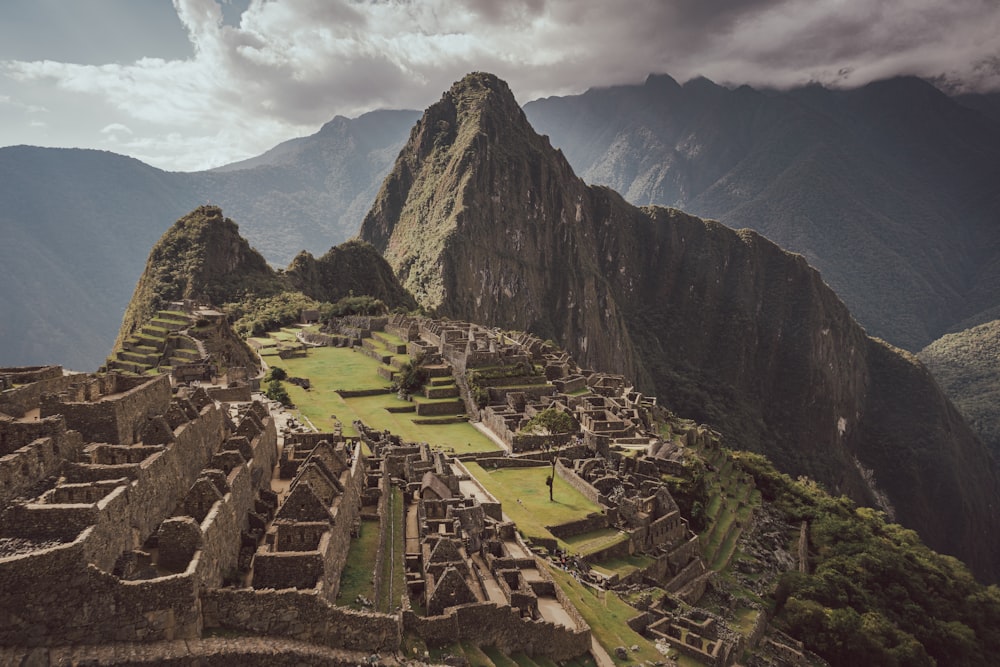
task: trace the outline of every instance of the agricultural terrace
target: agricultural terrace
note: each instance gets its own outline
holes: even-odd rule
[[[408,441],[427,442],[434,446],[453,449],[456,454],[486,451],[497,451],[498,445],[467,422],[417,424],[414,420],[416,416],[413,412],[390,412],[389,409],[403,410],[413,407],[414,403],[402,400],[394,393],[343,399],[336,390],[370,390],[388,388],[390,382],[378,374],[383,365],[380,361],[352,348],[318,347],[308,348],[305,357],[282,359],[271,357],[266,358],[269,364],[282,367],[290,376],[307,378],[312,385],[308,391],[290,383],[284,384],[299,413],[320,430],[332,430],[336,420],[342,423],[344,435],[356,435],[352,426],[354,420],[360,420],[372,428],[382,430],[386,429]],[[414,401],[435,402],[435,400],[415,396]]]
[[[549,500],[549,491],[545,480],[551,473],[550,466],[488,470],[473,462],[465,462],[466,468],[502,505],[504,511],[515,523],[524,536],[530,538],[556,539],[561,548],[573,553],[581,554],[601,548],[628,537],[614,529],[605,529],[573,537],[568,541],[557,539],[548,531],[547,527],[571,522],[586,518],[588,514],[601,512],[602,508],[588,499],[558,476],[554,479],[553,500]]]

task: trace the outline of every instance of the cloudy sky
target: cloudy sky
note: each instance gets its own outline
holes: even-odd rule
[[[1000,1],[991,0],[5,0],[0,3],[0,146],[24,144],[105,149],[130,155],[167,170],[191,170],[215,166],[261,153],[282,140],[312,133],[337,114],[353,117],[375,108],[425,108],[465,72],[488,70],[507,80],[521,103],[543,96],[579,93],[590,87],[642,81],[650,73],[668,73],[681,81],[701,74],[718,82],[785,87],[813,81],[848,87],[900,73],[932,77],[953,89],[1000,90]]]

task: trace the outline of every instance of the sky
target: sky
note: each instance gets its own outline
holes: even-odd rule
[[[489,71],[506,80],[521,104],[540,97],[581,93],[591,87],[642,82],[649,73],[666,73],[681,81],[703,75],[721,84],[784,88],[809,83],[848,88],[902,73],[930,78],[949,91],[1000,91],[1000,0],[1,0],[0,5],[0,146],[21,144],[102,149],[129,155],[162,169],[184,171],[209,168],[257,155],[286,139],[311,134],[336,115],[353,117],[377,108],[425,109],[468,71]]]

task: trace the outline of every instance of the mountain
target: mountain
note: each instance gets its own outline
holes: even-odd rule
[[[612,186],[634,204],[676,206],[698,215],[720,219],[733,228],[750,227],[786,248],[802,254],[837,292],[869,332],[915,352],[962,320],[1000,305],[1000,276],[996,264],[1000,242],[1000,121],[962,105],[924,81],[910,77],[876,82],[855,90],[830,90],[815,85],[786,91],[756,90],[746,86],[728,90],[701,77],[681,85],[667,75],[650,76],[643,85],[593,89],[581,95],[533,101],[523,107],[533,126],[564,151],[569,162],[587,182]]]
[[[117,325],[143,267],[143,258],[164,229],[185,213],[208,201],[220,205],[242,222],[244,234],[268,261],[283,267],[301,250],[321,251],[353,235],[418,112],[379,111],[352,120],[336,117],[316,134],[286,142],[259,157],[205,173],[169,173],[124,156],[101,151],[20,146],[0,148],[0,227],[4,234],[0,256],[0,366],[58,363],[79,370],[97,369],[111,351]]]
[[[405,140],[408,131],[420,114],[415,111],[383,111],[367,113],[353,120],[338,115],[313,135],[284,142],[260,156],[197,174],[197,190],[206,200],[220,206],[240,222],[250,243],[261,249],[270,262],[284,266],[301,250],[322,250],[354,236],[376,193],[380,184]]]
[[[290,293],[298,293],[318,302],[335,302],[345,297],[366,295],[382,301],[390,308],[412,308],[417,305],[396,280],[390,267],[370,245],[354,240],[334,247],[317,260],[307,253],[301,253],[286,271],[276,271],[269,266],[262,255],[241,236],[239,226],[216,206],[201,206],[176,221],[153,246],[124,315],[115,348],[149,322],[158,311],[168,309],[172,301],[191,300],[220,307],[234,303],[244,303]]]
[[[991,451],[996,460],[1000,460],[1000,351],[1000,320],[995,320],[960,332],[948,334],[930,344],[919,353],[919,358],[932,372],[944,390]]]
[[[0,227],[3,231],[0,260],[0,365],[26,365],[56,362],[78,370],[94,370],[110,352],[116,326],[143,265],[143,258],[164,228],[197,202],[184,180],[131,158],[100,151],[17,146],[0,149]]]
[[[1000,477],[988,453],[914,356],[867,336],[844,305],[802,256],[789,253],[751,230],[736,230],[668,208],[632,206],[611,189],[584,184],[562,153],[536,134],[505,84],[492,75],[475,73],[455,84],[417,123],[363,224],[359,236],[379,249],[420,304],[442,315],[528,331],[556,340],[585,365],[625,373],[681,414],[716,426],[731,445],[764,452],[788,473],[810,475],[838,493],[882,507],[902,523],[918,530],[933,548],[962,557],[982,578],[995,579],[1000,570],[1000,518],[993,510],[1000,501]]]

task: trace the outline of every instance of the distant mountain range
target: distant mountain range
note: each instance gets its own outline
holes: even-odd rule
[[[719,219],[732,228],[749,227],[808,260],[845,301],[868,332],[914,352],[963,321],[981,320],[1000,303],[1000,140],[997,95],[966,95],[957,101],[917,78],[896,78],[841,92],[813,86],[779,92],[741,87],[729,90],[702,78],[680,85],[668,76],[650,76],[644,85],[589,90],[584,95],[540,100],[524,105],[531,124],[560,148],[585,181],[611,186],[632,203],[675,206],[700,216]]]
[[[790,250],[802,253],[841,296],[868,332],[915,351],[944,333],[995,318],[1000,307],[1000,238],[1000,105],[997,94],[947,97],[920,79],[892,79],[849,92],[810,87],[783,92],[723,88],[701,78],[681,86],[667,76],[652,76],[642,85],[590,90],[583,95],[534,101],[523,107],[533,126],[548,136],[585,180],[612,186],[634,204],[660,203],[721,220],[730,227],[751,227]],[[169,173],[109,152],[19,147],[0,148],[0,313],[0,366],[55,362],[83,370],[96,368],[110,352],[116,329],[148,248],[173,221],[200,204],[216,204],[241,224],[241,233],[275,266],[285,266],[300,249],[319,254],[353,235],[418,115],[416,111],[376,111],[353,120],[337,117],[312,136],[289,140],[261,156],[207,172]]]
[[[208,172],[170,174],[133,159],[103,151],[15,146],[0,149],[0,311],[0,366],[57,363],[79,370],[94,370],[110,355],[116,332],[150,247],[177,218],[207,202],[221,206],[243,224],[242,233],[273,265],[285,267],[303,248],[320,254],[353,235],[419,112],[379,110],[352,120],[337,116],[313,136],[288,141],[256,158]]]

